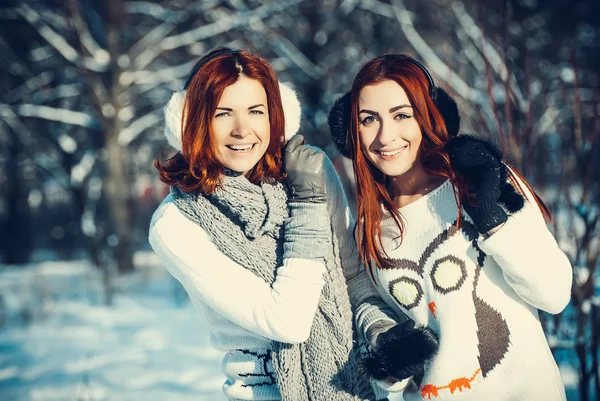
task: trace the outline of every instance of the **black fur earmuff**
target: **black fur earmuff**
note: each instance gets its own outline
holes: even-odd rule
[[[445,122],[449,134],[452,138],[457,135],[460,127],[460,117],[457,104],[453,98],[443,89],[436,86],[430,73],[420,62],[405,54],[388,54],[380,57],[389,59],[391,62],[395,58],[399,58],[411,62],[422,70],[425,74],[429,82],[429,94],[440,112]],[[350,119],[350,92],[347,92],[335,102],[329,113],[328,122],[330,129],[333,142],[342,155],[348,158],[352,158],[352,151],[348,139],[348,127]]]

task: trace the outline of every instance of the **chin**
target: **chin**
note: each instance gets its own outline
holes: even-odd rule
[[[397,177],[402,175],[406,173],[409,169],[408,167],[402,166],[377,166],[377,167],[385,176],[392,177]]]

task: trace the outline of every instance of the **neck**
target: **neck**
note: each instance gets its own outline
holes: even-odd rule
[[[412,168],[402,175],[394,177],[389,177],[390,181],[387,188],[392,200],[397,207],[401,207],[413,202],[429,192],[441,184],[444,180],[444,178],[431,175],[424,170],[420,164],[415,164]]]

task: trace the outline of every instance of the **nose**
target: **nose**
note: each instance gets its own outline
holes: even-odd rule
[[[378,140],[382,146],[386,146],[394,142],[397,138],[397,132],[395,127],[391,124],[382,120],[379,127]]]
[[[251,127],[247,119],[243,117],[238,117],[235,119],[235,123],[234,128],[231,135],[237,138],[244,138],[248,136],[251,132]]]

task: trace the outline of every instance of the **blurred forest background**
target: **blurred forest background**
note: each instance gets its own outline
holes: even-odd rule
[[[65,302],[85,302],[115,321],[115,308],[131,321],[140,312],[127,301],[136,293],[170,295],[169,303],[187,310],[185,298],[152,258],[146,239],[151,215],[169,189],[157,179],[152,160],[173,154],[162,135],[163,106],[181,86],[198,57],[219,46],[249,49],[269,59],[282,81],[294,84],[303,106],[302,131],[311,143],[322,147],[332,158],[354,205],[351,167],[332,146],[326,121],[328,110],[336,98],[348,90],[361,64],[385,52],[406,52],[423,61],[435,77],[436,82],[460,99],[462,131],[490,134],[503,145],[510,160],[524,173],[556,216],[550,227],[575,268],[572,301],[567,310],[558,316],[543,315],[547,335],[569,389],[569,399],[586,401],[600,398],[599,346],[600,340],[600,140],[600,2],[596,0],[279,0],[165,0],[161,2],[113,0],[4,0],[0,12],[0,389],[1,399],[120,399],[108,381],[93,377],[107,362],[90,359],[104,351],[69,347],[69,343],[86,331],[64,333],[64,347],[55,358],[87,359],[85,368],[52,364],[44,372],[27,370],[60,344],[49,332],[70,326],[72,319],[49,324]],[[151,350],[169,350],[169,341],[157,348],[155,338],[144,334],[141,326],[180,312],[164,311],[138,325]],[[196,399],[201,390],[181,384],[182,388],[170,388],[169,398]],[[59,393],[51,391],[51,384],[74,375]],[[101,341],[117,326],[105,325],[95,341]],[[33,351],[24,346],[45,340],[45,349]],[[188,352],[207,335],[189,338]],[[214,363],[215,389],[223,381]],[[205,380],[205,373],[198,373],[185,383]],[[122,399],[139,399],[121,388]],[[31,391],[42,380],[47,391]],[[71,317],[90,314],[88,309],[79,309]],[[188,312],[181,322],[197,318]],[[94,379],[96,392],[88,393]],[[119,339],[107,346],[118,347]]]

